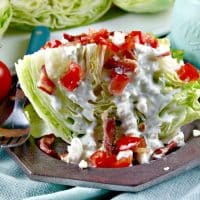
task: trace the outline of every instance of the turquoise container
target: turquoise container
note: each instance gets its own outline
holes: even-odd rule
[[[200,69],[200,0],[176,0],[173,11],[172,17],[172,21],[171,32],[169,36],[171,40],[173,49],[181,49],[185,50],[185,55],[184,59],[189,62],[191,63]]]

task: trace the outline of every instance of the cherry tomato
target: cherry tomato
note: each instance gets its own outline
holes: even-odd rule
[[[199,79],[199,73],[197,69],[191,64],[189,63],[185,63],[178,71],[177,69],[177,73],[180,79],[184,81],[194,81],[198,79]]]
[[[109,88],[110,93],[113,94],[117,95],[121,95],[124,89],[129,82],[130,81],[129,77],[125,74],[117,74],[111,81]]]
[[[4,99],[8,94],[10,90],[12,81],[11,75],[9,70],[5,64],[1,61],[0,62],[0,101]]]
[[[51,95],[55,91],[56,87],[53,81],[49,79],[49,78],[46,71],[45,65],[43,65],[41,69],[40,78],[37,84],[37,87],[49,94]]]
[[[126,135],[128,136],[124,136],[119,139],[116,143],[116,150],[119,151],[127,150],[131,150],[135,151],[140,143],[142,139],[143,138],[130,136]]]
[[[71,63],[69,67],[69,69],[60,80],[62,85],[67,89],[72,92],[74,90],[77,88],[80,82],[81,78],[81,67],[76,63]]]

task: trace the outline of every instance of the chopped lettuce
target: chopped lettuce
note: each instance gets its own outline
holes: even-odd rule
[[[113,0],[113,3],[117,6],[126,11],[140,13],[151,13],[160,12],[167,9],[168,8],[173,5],[174,1],[175,0]]]

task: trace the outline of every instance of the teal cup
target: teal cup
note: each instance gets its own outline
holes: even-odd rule
[[[173,49],[180,49],[185,51],[185,54],[184,59],[189,62],[191,63],[200,69],[200,0],[176,0],[173,11],[172,18],[171,32],[169,36],[171,40],[171,45]]]

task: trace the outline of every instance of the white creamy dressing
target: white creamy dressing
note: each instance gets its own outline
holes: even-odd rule
[[[110,36],[110,38],[112,42],[113,43],[118,46],[122,45],[125,41],[125,33],[117,31],[115,31],[113,36]]]
[[[122,96],[116,96],[114,99],[117,109],[117,113],[122,122],[122,127],[124,128],[125,134],[130,134],[137,136],[144,135],[150,152],[141,154],[139,159],[142,164],[148,162],[153,151],[158,148],[163,146],[163,143],[159,140],[158,135],[161,131],[159,126],[164,122],[172,122],[174,117],[175,116],[167,115],[163,116],[163,118],[159,118],[158,114],[161,109],[166,106],[168,102],[172,99],[174,92],[170,92],[166,94],[162,94],[162,85],[156,84],[153,80],[153,75],[161,66],[159,59],[161,59],[164,66],[169,61],[171,64],[172,62],[171,58],[167,56],[163,61],[163,58],[155,58],[160,55],[169,50],[162,46],[156,49],[152,48],[149,46],[138,44],[136,44],[135,54],[137,58],[137,65],[136,72],[132,81],[132,82],[127,85],[123,92]],[[145,124],[145,130],[142,134],[138,129],[137,118],[135,112],[134,114],[134,109],[136,109],[143,113],[146,119]],[[178,68],[177,65],[172,65],[171,68],[174,66],[174,70]]]

